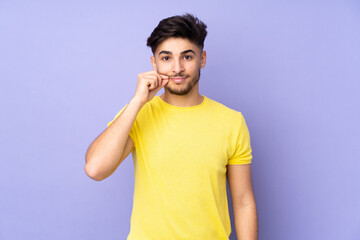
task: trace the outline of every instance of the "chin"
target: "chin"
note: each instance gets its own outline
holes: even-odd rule
[[[182,90],[184,89],[178,90],[179,89],[166,88],[167,91],[172,94],[177,95],[185,95],[189,93],[191,89],[189,90],[186,89]]]
[[[189,93],[196,84],[197,82],[193,85],[189,83],[184,87],[185,86],[177,85],[175,83],[175,87],[171,86],[165,86],[165,88],[168,92],[172,94],[181,96],[186,95]]]
[[[189,93],[192,88],[193,87],[185,86],[186,87],[182,86],[177,85],[173,86],[165,86],[165,89],[170,93],[176,95],[185,95]]]
[[[199,75],[195,79],[190,77],[188,77],[183,84],[178,85],[170,80],[171,82],[166,85],[165,84],[165,89],[170,93],[176,95],[182,96],[183,95],[187,95],[192,89],[199,81],[200,77],[200,72],[199,70]],[[168,84],[172,83],[171,84],[171,85]]]

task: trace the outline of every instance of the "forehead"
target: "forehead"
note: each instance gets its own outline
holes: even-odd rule
[[[200,49],[196,44],[185,38],[180,38],[170,37],[172,38],[168,38],[161,42],[157,47],[155,54],[157,55],[159,52],[164,51],[169,51],[173,53],[173,54],[180,53],[182,52],[190,49],[196,52],[200,52]]]

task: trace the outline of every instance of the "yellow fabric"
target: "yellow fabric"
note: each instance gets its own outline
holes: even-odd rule
[[[130,231],[127,240],[148,240],[152,239],[161,240],[192,240],[196,239],[207,240],[228,240],[231,230],[226,189],[226,176],[227,164],[249,164],[252,160],[249,132],[242,114],[219,103],[205,96],[201,104],[190,107],[179,107],[171,105],[162,100],[159,96],[155,96],[152,100],[145,104],[138,114],[131,130],[130,135],[134,142],[133,156],[135,181]],[[126,105],[108,125],[109,126],[120,114],[124,110]]]

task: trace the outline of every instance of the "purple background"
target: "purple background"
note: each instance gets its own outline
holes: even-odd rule
[[[0,200],[0,239],[8,240],[19,239],[53,240],[62,239],[125,239],[129,231],[134,177],[131,154],[111,177],[98,183],[84,173],[84,155],[91,141],[101,133],[119,110],[130,100],[135,91],[137,74],[151,69],[150,59],[151,51],[146,45],[146,38],[162,18],[187,12],[193,13],[207,24],[209,33],[204,45],[209,59],[200,79],[200,93],[243,113],[250,131],[254,156],[252,168],[254,189],[257,203],[260,229],[259,240],[360,239],[360,162],[359,138],[360,106],[360,1],[341,0],[337,1],[243,1],[231,2],[209,1],[133,1],[125,4],[120,1],[2,1],[0,3]],[[230,193],[228,192],[232,225],[231,239],[236,239]]]

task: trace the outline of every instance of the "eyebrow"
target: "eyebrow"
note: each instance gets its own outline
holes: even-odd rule
[[[195,56],[196,54],[193,50],[189,49],[190,50],[186,50],[182,52],[181,51],[181,55],[186,54],[190,52],[194,54]],[[172,52],[170,51],[162,50],[164,51],[159,51],[161,52],[157,55],[166,54],[172,55]]]

